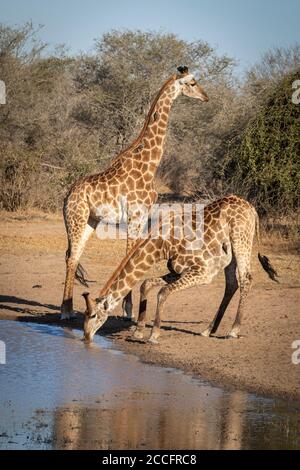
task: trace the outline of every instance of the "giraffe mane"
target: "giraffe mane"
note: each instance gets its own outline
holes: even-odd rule
[[[138,138],[136,139],[138,140],[143,136],[146,129],[147,128],[155,107],[162,93],[172,82],[176,80],[177,76],[175,75],[174,75],[168,79],[162,86],[156,96],[153,102],[149,111],[143,127],[141,132]]]

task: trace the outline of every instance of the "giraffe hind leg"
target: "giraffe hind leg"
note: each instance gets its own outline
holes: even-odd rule
[[[252,283],[252,277],[250,271],[250,265],[252,244],[251,243],[247,250],[241,250],[241,252],[238,248],[235,252],[239,277],[240,297],[236,317],[234,321],[233,325],[228,335],[227,334],[228,339],[235,338],[239,338],[239,333],[241,326],[242,320],[245,312],[245,308],[246,300],[250,291]]]
[[[237,265],[235,257],[233,253],[232,259],[229,265],[224,269],[225,275],[225,279],[226,283],[224,295],[218,310],[213,320],[210,324],[208,328],[203,332],[202,331],[202,336],[208,337],[212,334],[216,333],[217,330],[222,320],[228,306],[230,302],[238,288],[238,283],[237,279],[236,270]]]
[[[246,272],[242,278],[240,282],[240,299],[236,316],[234,323],[230,331],[227,336],[228,339],[235,338],[239,338],[239,333],[243,316],[244,316],[245,306],[246,300],[250,290],[252,283],[252,277],[250,272]]]

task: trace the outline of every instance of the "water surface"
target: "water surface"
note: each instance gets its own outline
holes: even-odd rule
[[[134,356],[116,351],[109,340],[96,336],[94,344],[88,346],[80,341],[82,332],[69,328],[7,321],[0,321],[0,339],[6,343],[7,365],[0,365],[0,449],[9,449],[293,449],[300,448],[300,404],[277,399],[268,399],[238,391],[227,391],[186,375],[179,371],[142,363]]]

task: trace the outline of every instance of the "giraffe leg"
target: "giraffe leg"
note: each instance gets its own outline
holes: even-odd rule
[[[182,274],[180,278],[168,285],[164,287],[159,291],[158,296],[157,307],[156,314],[149,342],[154,344],[158,343],[158,338],[160,334],[160,329],[161,319],[165,303],[168,297],[171,293],[180,291],[187,288],[200,284],[208,284],[211,280],[211,276],[207,273],[205,269],[190,269]]]
[[[143,339],[144,332],[146,323],[147,307],[147,298],[149,293],[154,287],[163,286],[172,282],[179,277],[171,273],[166,274],[166,275],[159,277],[146,279],[142,284],[140,288],[140,296],[139,313],[137,325],[136,329],[134,330],[133,337],[137,339]]]
[[[252,277],[250,271],[250,261],[251,249],[249,254],[240,254],[236,253],[237,264],[238,268],[239,275],[240,293],[240,298],[238,307],[236,317],[231,330],[228,335],[228,338],[238,338],[242,320],[244,313],[246,300],[251,287],[252,281]]]
[[[224,295],[222,301],[216,314],[213,320],[210,324],[208,328],[202,333],[202,336],[208,337],[216,332],[221,322],[227,308],[231,300],[238,288],[238,283],[236,273],[236,266],[237,268],[236,260],[234,254],[230,263],[225,269],[225,277],[226,285]]]
[[[122,304],[123,318],[126,320],[132,320],[133,318],[133,308],[132,291],[130,291],[123,299]]]
[[[133,318],[133,311],[132,313],[133,308],[132,291],[130,291],[124,298],[122,302],[122,306],[123,316],[124,320],[132,320]],[[127,238],[126,255],[132,249],[134,245],[137,240],[130,239],[128,235],[128,230],[127,233]]]
[[[131,250],[138,241],[143,225],[145,222],[145,218],[139,214],[138,215],[129,217],[128,219],[127,236],[127,240],[126,255]],[[131,320],[134,319],[133,312],[132,313],[133,308],[132,291],[130,291],[123,300],[122,304],[123,318],[127,320]]]
[[[143,228],[149,228],[147,223],[149,214],[149,206],[141,205],[139,205],[129,208],[128,220],[127,229],[127,246],[126,253],[128,253],[134,246],[142,236]],[[123,318],[130,320],[134,319],[132,311],[133,307],[132,294],[131,290],[125,297],[122,302]]]
[[[76,230],[73,230],[69,237],[69,247],[67,251],[66,258],[66,274],[64,291],[62,304],[61,307],[61,320],[69,319],[76,316],[73,310],[73,290],[75,273],[77,268],[80,257],[84,249],[86,243],[90,237],[93,232],[95,228],[93,224],[86,223],[84,224],[80,225],[77,225]]]

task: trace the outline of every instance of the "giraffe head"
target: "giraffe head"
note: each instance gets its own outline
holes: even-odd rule
[[[90,298],[90,294],[87,292],[82,294],[86,302],[86,307],[84,325],[84,340],[88,342],[92,341],[95,334],[99,328],[103,325],[107,318],[109,313],[114,307],[115,303],[114,303],[111,295],[109,295],[98,298],[93,302]]]
[[[206,93],[203,88],[195,79],[193,75],[189,73],[187,66],[181,66],[176,69],[180,72],[176,75],[176,84],[178,88],[178,94],[182,94],[192,98],[198,99],[206,103],[209,99]]]

